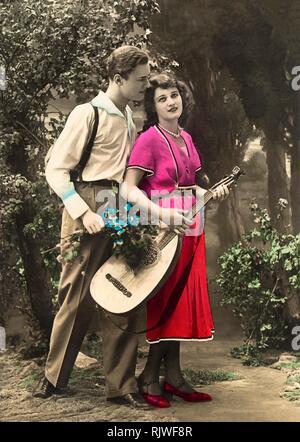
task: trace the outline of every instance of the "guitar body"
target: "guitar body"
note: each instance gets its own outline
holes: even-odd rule
[[[101,267],[96,273],[91,281],[90,290],[92,297],[102,308],[111,313],[122,315],[134,310],[153,297],[163,285],[174,268],[177,262],[181,249],[182,239],[176,234],[165,246],[160,249],[158,255],[153,259],[149,259],[150,262],[140,267],[136,273],[128,266],[125,260],[122,256],[111,256]],[[165,230],[159,233],[154,242],[158,246],[167,234]]]

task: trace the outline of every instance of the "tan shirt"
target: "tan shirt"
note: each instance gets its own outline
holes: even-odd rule
[[[106,95],[102,90],[92,102],[99,109],[99,125],[91,155],[82,174],[83,181],[90,181],[102,179],[107,179],[122,182],[127,161],[136,136],[136,129],[132,119],[132,112],[128,105],[126,109],[126,117]],[[75,107],[69,116],[64,128],[52,149],[50,158],[46,168],[46,178],[50,186],[62,200],[71,217],[75,219],[79,217],[87,210],[88,206],[75,190],[74,185],[70,180],[69,172],[79,163],[84,146],[86,145],[91,134],[94,120],[94,110],[89,102]]]

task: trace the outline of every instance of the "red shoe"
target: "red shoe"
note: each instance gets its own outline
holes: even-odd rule
[[[173,395],[175,395],[181,398],[186,401],[191,402],[199,402],[210,401],[213,399],[212,398],[209,394],[205,393],[197,392],[188,393],[183,391],[178,388],[177,388],[166,382],[164,382],[164,384],[163,388],[166,393]],[[184,384],[179,385],[183,387]]]
[[[147,393],[143,393],[142,396],[145,401],[146,402],[151,405],[158,408],[167,408],[171,406],[170,402],[162,395],[154,395]]]
[[[143,383],[142,383],[140,377],[138,380],[138,385],[140,394],[147,403],[155,407],[160,408],[167,408],[171,406],[170,402],[162,395],[158,395],[150,394],[148,391],[148,386],[157,382]]]

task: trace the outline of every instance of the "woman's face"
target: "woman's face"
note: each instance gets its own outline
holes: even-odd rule
[[[159,122],[162,123],[165,121],[172,122],[179,119],[181,115],[183,110],[182,99],[178,90],[176,87],[166,89],[160,88],[155,89],[154,100],[155,108],[157,113]]]

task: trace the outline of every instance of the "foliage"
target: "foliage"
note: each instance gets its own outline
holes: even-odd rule
[[[123,0],[117,2],[113,0],[66,0],[62,2],[55,0],[0,0],[0,69],[5,71],[6,88],[0,88],[0,210],[1,219],[0,236],[1,253],[0,268],[2,291],[0,297],[0,311],[5,312],[9,304],[13,302],[17,290],[25,295],[26,302],[37,315],[36,305],[43,311],[50,314],[49,301],[42,305],[43,301],[53,296],[57,286],[60,268],[54,253],[41,255],[40,251],[49,248],[58,241],[60,214],[56,203],[49,195],[44,175],[44,156],[62,128],[66,118],[56,100],[76,96],[79,101],[90,99],[101,87],[105,87],[105,59],[113,49],[124,43],[142,45],[147,45],[150,38],[149,17],[159,11],[156,0]],[[50,111],[49,104],[56,109],[56,114]]]
[[[208,385],[214,382],[230,381],[235,380],[239,377],[234,373],[221,370],[212,371],[208,370],[198,370],[196,371],[192,369],[184,369],[183,372],[185,378],[190,384],[195,385]]]
[[[254,345],[253,345],[249,342],[245,343],[247,344],[243,344],[238,347],[235,347],[231,349],[230,353],[233,358],[242,359],[243,361],[243,365],[250,366],[255,366],[270,365],[268,361],[268,364],[262,356],[262,351],[259,349]]]
[[[26,179],[19,174],[9,176],[1,173],[0,176],[0,217],[1,221],[0,236],[0,261],[1,265],[0,280],[0,319],[8,307],[13,296],[21,293],[23,284],[22,271],[18,266],[18,255],[16,252],[13,239],[13,229],[10,220],[12,214],[20,211],[23,203],[28,197],[28,193],[30,185]],[[6,282],[8,282],[15,281],[14,287]]]
[[[276,368],[283,370],[289,374],[285,383],[286,384],[284,390],[281,394],[281,397],[291,401],[300,401],[300,357],[299,353],[293,356],[295,357],[289,362],[280,362],[280,361],[276,364]]]
[[[154,225],[144,224],[139,213],[130,214],[130,212],[133,207],[129,202],[124,208],[124,214],[120,215],[120,211],[108,208],[104,215],[105,227],[103,231],[104,235],[112,239],[113,243],[113,253],[117,256],[123,256],[126,260],[129,266],[136,270],[146,260],[154,246],[153,241],[158,232],[158,228]]]
[[[290,362],[283,363],[279,366],[281,366],[281,368],[291,370],[299,370],[300,368],[300,359],[298,359],[298,360]]]
[[[289,376],[286,382],[286,384],[292,384],[296,382],[299,384],[300,384],[300,375],[299,373],[297,374],[293,374]],[[298,365],[294,364],[294,365],[293,369],[295,367],[300,368],[299,365],[300,365],[298,361]]]
[[[299,401],[300,399],[300,390],[298,387],[297,389],[290,391],[285,391],[281,396],[286,399],[290,401]]]
[[[21,358],[25,360],[30,360],[36,358],[44,358],[48,354],[49,348],[49,340],[44,331],[40,329],[36,319],[31,310],[27,307],[27,320],[29,328],[29,336],[26,340],[22,339],[17,348],[18,353]]]
[[[282,345],[288,337],[288,319],[285,311],[288,298],[292,294],[299,297],[300,283],[300,235],[280,234],[271,223],[270,217],[266,209],[259,208],[257,204],[252,203],[251,207],[257,227],[245,236],[242,241],[234,245],[219,258],[221,269],[217,279],[222,298],[221,304],[230,306],[234,314],[240,318],[246,341],[246,353]],[[279,201],[279,216],[286,206],[286,201]]]
[[[26,376],[20,381],[18,385],[22,388],[27,390],[27,389],[29,390],[36,384],[39,379],[40,375],[41,374],[37,372],[33,372]]]

